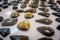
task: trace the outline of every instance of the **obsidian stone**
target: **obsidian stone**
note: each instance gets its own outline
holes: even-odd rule
[[[37,30],[44,35],[50,37],[54,35],[55,33],[55,32],[51,27],[45,26],[41,26],[43,27],[38,27]]]
[[[0,16],[0,22],[3,21],[3,18],[4,17]]]
[[[55,20],[60,23],[60,17],[58,18],[55,19]]]
[[[2,23],[2,26],[12,26],[17,23],[17,18],[9,18],[5,19]]]
[[[8,28],[4,28],[0,29],[0,34],[4,37],[5,37],[10,34],[10,29]]]
[[[0,36],[0,40],[4,40],[1,38]]]
[[[28,36],[20,35],[13,35],[9,37],[12,39],[10,40],[29,40],[29,37]]]
[[[39,39],[37,40],[54,40],[51,38],[44,37]]]
[[[25,11],[21,9],[17,9],[16,12],[21,13]]]
[[[41,12],[37,14],[40,15],[41,15],[45,17],[49,17],[51,15],[49,13],[45,12]]]
[[[51,19],[44,18],[42,19],[35,20],[36,22],[44,24],[49,25],[53,22]]]
[[[58,24],[57,29],[60,30],[60,25],[59,26]]]
[[[60,12],[54,12],[56,13],[53,12],[52,14],[58,17],[60,17]]]

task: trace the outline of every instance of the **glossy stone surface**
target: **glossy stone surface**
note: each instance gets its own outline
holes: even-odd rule
[[[1,38],[0,36],[0,40],[4,40]]]
[[[49,17],[51,15],[49,13],[45,12],[41,12],[37,14],[40,15],[41,15],[45,17]]]
[[[50,11],[48,9],[43,7],[44,8],[39,8],[39,10],[47,12]]]
[[[58,18],[55,19],[55,20],[60,23],[60,17]]]
[[[29,40],[29,37],[28,36],[20,35],[13,35],[9,37],[12,39],[10,40]]]
[[[17,9],[16,12],[21,13],[25,11],[21,9]]]
[[[49,25],[53,22],[52,20],[47,18],[42,18],[44,19],[39,19],[35,20],[36,22],[44,24]]]
[[[8,28],[4,28],[0,29],[0,34],[4,37],[8,36],[10,33],[10,29]]]
[[[20,7],[22,8],[26,8],[27,6],[27,4],[21,4]]]
[[[29,12],[25,12],[27,13],[23,16],[27,19],[29,19],[34,17],[33,13]]]
[[[24,11],[26,12],[36,13],[36,8],[32,8],[30,9]]]
[[[37,40],[54,40],[51,38],[44,37],[39,39]]]
[[[25,20],[23,21],[19,23],[18,22],[17,28],[21,30],[26,31],[30,28],[30,22],[27,20]]]
[[[12,12],[11,14],[11,18],[17,18],[20,14],[17,12]]]
[[[52,14],[58,17],[60,17],[60,12],[54,12],[56,13],[53,12]]]
[[[45,26],[40,26],[42,27],[38,27],[37,30],[44,35],[50,37],[54,35],[55,33],[55,32],[51,27]]]
[[[58,25],[56,29],[60,31],[60,25]]]
[[[4,17],[0,16],[0,22],[3,21],[3,18]]]
[[[2,26],[12,26],[16,24],[17,23],[17,19],[15,18],[9,18],[5,19],[2,23]]]

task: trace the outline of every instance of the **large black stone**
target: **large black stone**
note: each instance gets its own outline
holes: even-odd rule
[[[54,35],[55,33],[55,31],[51,28],[47,26],[41,26],[43,27],[38,27],[37,30],[44,35],[50,37]]]
[[[29,37],[28,36],[20,35],[13,35],[9,37],[12,39],[10,40],[29,40]]]
[[[58,18],[55,19],[55,20],[60,23],[60,17]]]
[[[3,18],[4,17],[0,16],[0,22],[3,21]]]
[[[58,25],[57,28],[60,32],[60,25]]]
[[[16,24],[17,22],[17,18],[9,18],[5,19],[2,23],[2,26],[12,26]]]
[[[0,29],[0,34],[4,37],[5,37],[10,34],[10,29],[8,28],[4,28]]]

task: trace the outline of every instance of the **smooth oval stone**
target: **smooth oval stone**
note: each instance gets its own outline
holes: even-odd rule
[[[2,23],[2,26],[12,26],[16,24],[18,20],[16,19],[18,18],[9,18],[5,19]]]
[[[17,18],[19,15],[19,13],[17,12],[12,12],[11,14],[11,18]]]
[[[10,33],[10,29],[8,28],[4,28],[0,29],[0,34],[4,37],[8,36]]]
[[[54,11],[52,14],[58,17],[60,17],[60,12],[55,13],[57,12],[54,13]]]
[[[29,19],[34,17],[34,15],[30,12],[25,12],[27,13],[23,16],[27,19]]]
[[[39,39],[37,40],[54,40],[51,38],[44,37]]]
[[[58,25],[57,28],[60,32],[60,25]]]
[[[4,17],[0,16],[0,22],[3,21],[3,18]]]
[[[38,27],[37,30],[44,35],[50,37],[54,35],[55,33],[55,32],[51,27],[43,26],[42,27]]]
[[[40,15],[41,15],[45,17],[49,17],[51,15],[49,13],[45,12],[41,12],[37,14]]]
[[[44,24],[49,25],[53,22],[52,20],[47,18],[45,18],[41,19],[35,20],[36,22]]]
[[[24,12],[24,10],[18,9],[17,8],[16,12],[20,13]]]
[[[12,39],[10,40],[29,40],[29,37],[28,36],[20,35],[13,35],[9,37]]]
[[[36,13],[36,8],[32,8],[30,9],[24,11],[26,12]]]
[[[55,19],[55,20],[60,23],[60,17],[58,18]]]
[[[26,8],[27,6],[27,4],[21,4],[20,7],[22,8]]]
[[[30,26],[30,22],[27,20],[25,20],[23,21],[19,23],[18,22],[17,28],[21,30],[26,31],[28,30]]]
[[[1,38],[0,36],[0,40],[4,40]]]

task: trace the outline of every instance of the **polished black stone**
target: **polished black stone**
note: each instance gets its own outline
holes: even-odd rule
[[[0,40],[4,40],[1,38],[0,36]]]
[[[60,12],[54,12],[56,13],[53,12],[52,14],[58,17],[60,17]]]
[[[55,20],[60,23],[60,17],[58,18],[55,19]]]
[[[12,26],[16,24],[17,22],[17,18],[9,18],[5,19],[2,23],[2,26]]]
[[[50,37],[54,35],[55,33],[55,32],[51,27],[45,26],[41,26],[43,27],[38,27],[37,30],[44,35]]]
[[[4,17],[0,16],[0,22],[3,21],[3,18]]]
[[[37,40],[54,40],[51,38],[44,37],[39,39]]]
[[[60,25],[58,25],[57,28],[60,32]]]
[[[39,19],[35,20],[36,22],[44,24],[49,25],[53,22],[51,19],[43,18],[44,19]]]
[[[29,40],[29,37],[28,36],[20,35],[13,35],[9,37],[12,39],[10,40]]]
[[[8,28],[4,28],[0,29],[0,34],[4,37],[8,36],[10,33],[10,29]]]

